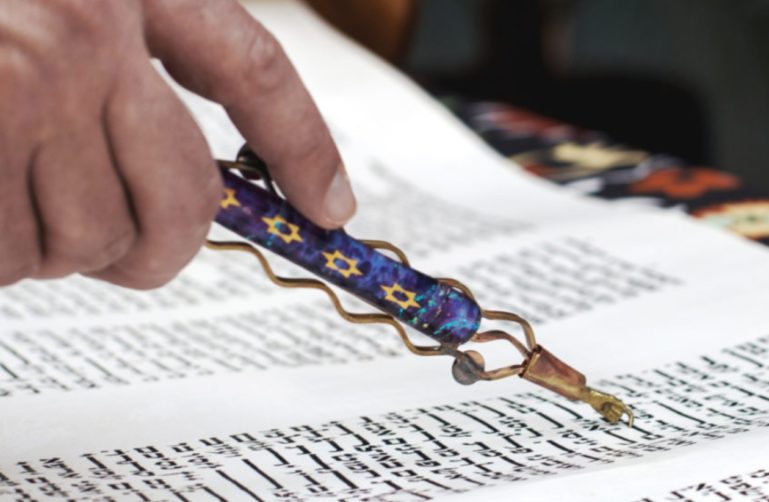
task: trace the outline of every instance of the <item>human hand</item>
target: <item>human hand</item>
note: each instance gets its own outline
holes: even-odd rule
[[[582,400],[588,403],[609,422],[613,424],[619,422],[624,415],[626,415],[628,425],[632,427],[634,419],[634,415],[631,409],[619,399],[612,395],[598,391],[594,389],[586,387]]]
[[[355,211],[355,201],[338,153],[314,103],[276,40],[234,0],[0,0],[0,225],[0,287],[25,278],[56,278],[79,272],[123,286],[142,289],[160,286],[169,280],[196,254],[218,209],[222,193],[221,179],[204,139],[187,110],[150,64],[150,55],[159,58],[174,79],[192,91],[222,104],[246,139],[271,166],[271,173],[295,208],[326,229],[341,226]]]

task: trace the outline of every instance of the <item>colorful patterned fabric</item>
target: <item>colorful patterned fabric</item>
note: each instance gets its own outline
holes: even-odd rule
[[[707,223],[733,231],[745,237],[769,245],[769,194],[757,192],[737,176],[710,167],[690,165],[683,160],[668,155],[652,153],[618,144],[600,132],[585,130],[505,104],[489,102],[468,102],[451,98],[443,100],[464,122],[500,153],[521,165],[527,171],[582,193],[623,203],[646,204],[683,211]]]

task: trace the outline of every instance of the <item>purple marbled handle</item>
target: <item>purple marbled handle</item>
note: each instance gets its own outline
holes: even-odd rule
[[[480,308],[472,299],[435,279],[389,258],[348,235],[344,230],[328,231],[317,226],[302,216],[280,197],[228,171],[222,170],[226,193],[215,221],[245,238],[282,256],[311,272],[336,285],[440,342],[451,344],[463,344],[476,332],[480,322]]]

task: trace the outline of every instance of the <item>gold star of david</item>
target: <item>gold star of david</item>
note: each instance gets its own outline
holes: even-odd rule
[[[262,219],[268,226],[268,233],[279,236],[286,244],[296,241],[303,242],[303,240],[299,233],[299,228],[296,224],[288,223],[281,215],[277,215],[271,218],[263,217]],[[281,229],[287,227],[288,231],[284,233]]]
[[[335,250],[333,253],[321,252],[327,261],[325,267],[338,272],[347,279],[352,275],[362,275],[362,272],[357,267],[358,260],[349,258],[343,255],[339,250]],[[337,260],[340,260],[346,264],[346,268],[340,268],[337,264]]]
[[[380,286],[386,293],[385,300],[395,303],[403,309],[406,309],[410,307],[415,307],[419,308],[421,306],[415,300],[416,293],[414,292],[405,290],[400,284],[395,283],[390,287],[382,285]],[[399,293],[407,299],[404,300],[399,300],[395,295],[395,293]]]
[[[237,200],[236,196],[236,192],[234,189],[226,188],[224,191],[224,198],[221,200],[220,205],[223,210],[231,206],[241,207],[241,203]]]

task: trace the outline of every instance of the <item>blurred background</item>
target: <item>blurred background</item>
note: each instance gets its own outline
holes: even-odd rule
[[[769,189],[769,126],[769,0],[545,0],[307,0],[330,22],[406,72],[478,130],[478,110],[504,110],[490,103],[512,105],[515,111],[526,111],[586,130],[640,150],[681,158],[694,165],[709,165],[739,176],[751,188]]]

